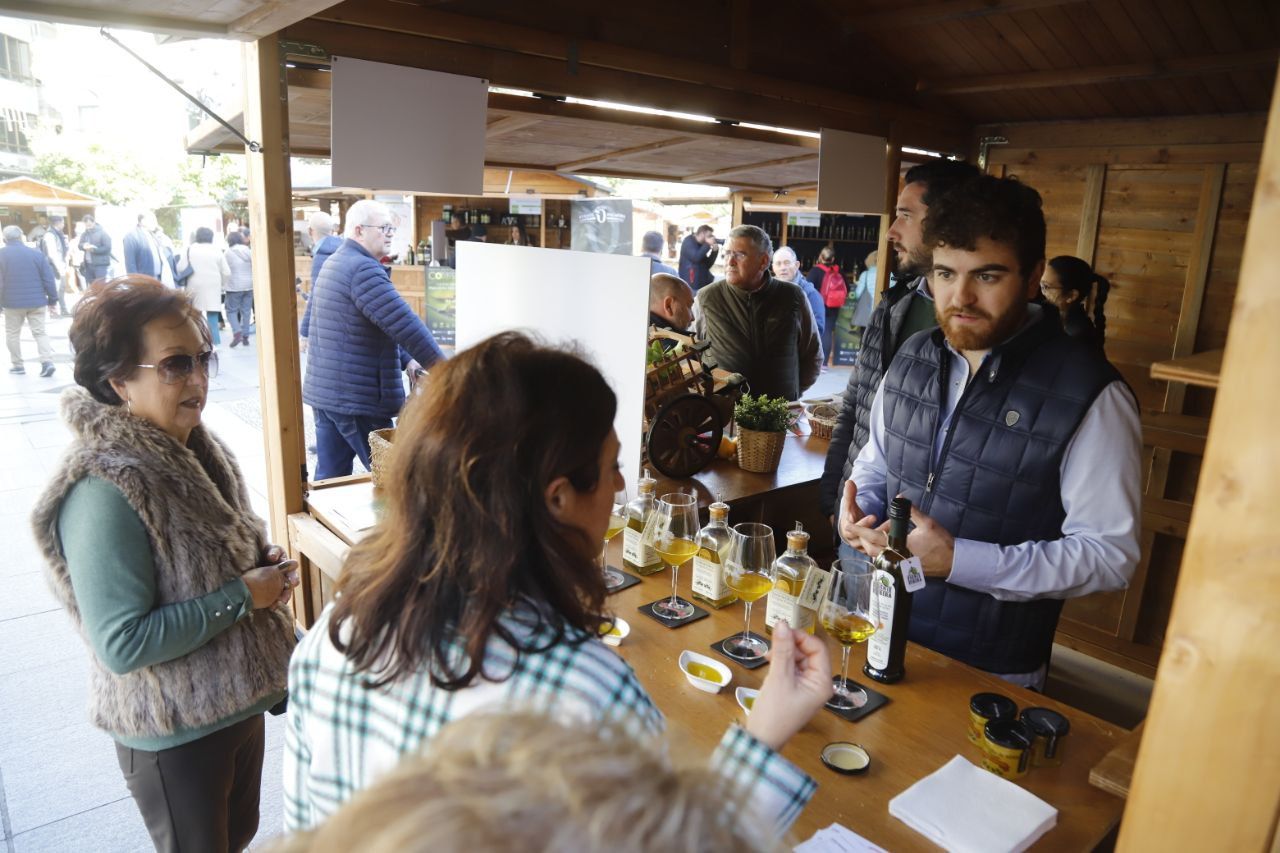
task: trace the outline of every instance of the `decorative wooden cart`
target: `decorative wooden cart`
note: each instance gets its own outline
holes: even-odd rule
[[[709,344],[670,330],[651,329],[650,340],[675,342],[662,358],[647,366],[644,416],[645,454],[648,464],[667,477],[682,478],[698,473],[715,459],[726,428],[732,420],[734,404],[740,395],[745,381],[741,375],[720,370],[704,356]]]

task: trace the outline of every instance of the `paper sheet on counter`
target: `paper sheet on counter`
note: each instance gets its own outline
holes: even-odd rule
[[[793,848],[796,853],[887,853],[882,849],[841,824],[834,823],[814,834],[810,839]]]

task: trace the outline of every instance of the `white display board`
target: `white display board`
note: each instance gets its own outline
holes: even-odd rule
[[[818,207],[820,211],[878,215],[883,213],[887,171],[887,138],[822,128],[821,133],[819,166]]]
[[[622,446],[620,458],[629,493],[634,496],[641,456],[645,361],[648,321],[649,258],[461,241],[457,245],[456,338],[459,351],[501,331],[520,330],[535,333],[548,343],[574,342],[608,380],[619,401],[614,425]]]
[[[483,79],[335,56],[332,62],[332,109],[331,128],[332,180],[336,186],[478,196],[483,195],[485,133],[489,84]]]

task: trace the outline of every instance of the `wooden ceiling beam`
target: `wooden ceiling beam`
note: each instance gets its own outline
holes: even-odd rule
[[[377,30],[392,36],[416,36],[420,39],[412,60],[373,54],[365,58],[484,77],[496,84],[579,97],[639,104],[733,120],[810,130],[828,127],[884,135],[889,121],[898,121],[912,133],[906,144],[960,151],[954,137],[970,123],[960,116],[859,96],[840,90],[602,42],[570,39],[558,33],[415,6],[348,0],[289,29],[289,38],[322,45],[332,52],[350,55],[340,44],[361,39],[350,28]]]
[[[226,34],[234,38],[249,40],[256,40],[279,31],[291,24],[320,12],[333,4],[333,0],[260,0],[254,8],[229,24],[226,28]]]
[[[1153,62],[1094,67],[932,79],[923,79],[917,82],[917,91],[938,95],[955,95],[1026,89],[1089,85],[1236,71],[1265,66],[1275,67],[1280,51],[1275,48],[1235,53],[1178,58]]]
[[[332,75],[330,71],[310,68],[288,67],[286,71],[287,82],[290,89],[303,89],[321,91],[331,91]]]
[[[650,181],[665,181],[679,184],[683,180],[678,176],[665,176],[649,172],[638,172],[607,168],[595,168],[584,173],[591,176],[623,178]],[[538,164],[499,162],[486,162],[486,168],[506,169],[519,171],[554,172],[554,166]],[[754,184],[743,184],[723,182],[712,182],[715,185],[769,192],[773,192],[780,188]]]
[[[486,127],[486,140],[500,138],[515,132],[538,124],[544,120],[542,116],[532,115],[505,115]]]
[[[66,23],[75,25],[104,27],[115,26],[194,38],[227,37],[227,24],[215,21],[204,21],[141,13],[123,12],[93,6],[37,0],[0,0],[0,11],[18,17],[48,22]]]
[[[628,148],[605,152],[597,155],[556,165],[555,170],[561,172],[569,172],[581,170],[586,167],[610,161],[614,161],[643,153],[666,149],[694,142],[699,140],[692,137],[674,137]]]
[[[697,183],[702,183],[710,179],[730,174],[817,160],[819,154],[805,154],[795,156],[723,168],[708,172],[688,176],[682,179],[684,182]]]
[[[842,22],[847,26],[862,32],[924,26],[966,19],[1008,14],[1015,12],[1055,7],[1085,0],[942,0],[938,2],[919,5],[898,5],[886,10],[845,15]]]

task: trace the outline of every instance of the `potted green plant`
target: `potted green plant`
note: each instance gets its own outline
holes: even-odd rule
[[[734,416],[738,431],[737,460],[743,470],[768,474],[778,469],[787,429],[793,424],[797,417],[784,398],[765,395],[754,396],[745,392],[735,405]]]

